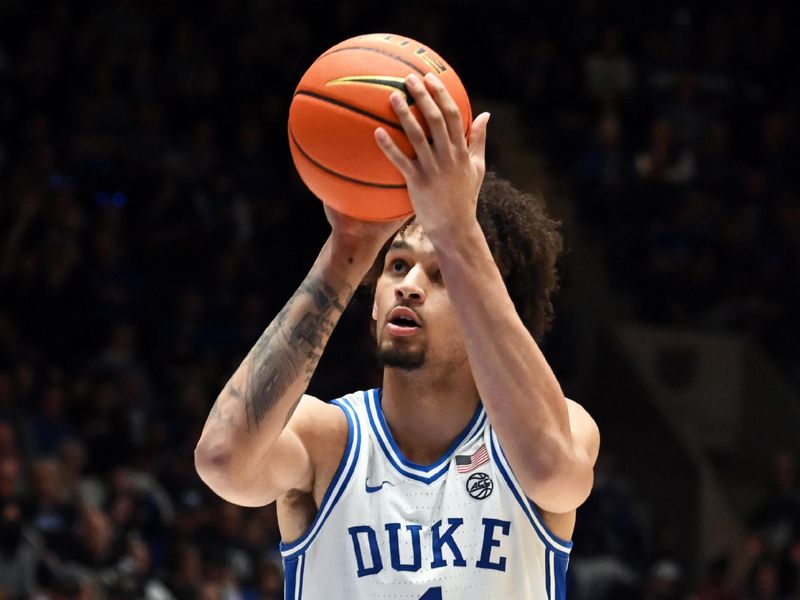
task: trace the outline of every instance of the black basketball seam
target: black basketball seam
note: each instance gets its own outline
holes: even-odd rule
[[[384,189],[405,189],[407,184],[382,184],[364,181],[341,174],[318,162],[307,153],[297,141],[291,129],[289,131],[292,141],[303,156],[316,167],[331,175],[349,182],[368,187]]]
[[[370,118],[400,131],[404,131],[401,125],[385,118],[360,108],[339,100],[314,92],[303,90],[297,90],[294,95],[303,95],[315,98],[349,110]]]
[[[319,60],[331,54],[349,50],[361,50],[373,52],[392,58],[408,66],[421,75],[425,75],[426,72],[413,63],[398,55],[375,48],[360,46],[348,46],[348,47],[332,50],[319,57]]]

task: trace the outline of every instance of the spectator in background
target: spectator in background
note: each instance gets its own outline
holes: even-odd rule
[[[97,373],[92,379],[82,411],[78,416],[80,436],[86,445],[90,471],[107,475],[116,465],[123,464],[132,454],[135,446],[131,438],[128,416],[120,400],[122,396],[122,374],[115,370],[105,370]]]
[[[78,508],[91,507],[99,507],[104,503],[106,493],[104,485],[99,478],[86,474],[87,459],[85,446],[78,438],[66,440],[60,450],[59,457],[61,468],[61,473],[67,493],[71,495],[71,503]]]
[[[78,569],[89,577],[95,579],[102,579],[104,572],[114,567],[121,557],[122,543],[113,527],[113,524],[106,513],[96,508],[86,508],[77,524],[75,542],[69,558],[75,561]]]
[[[744,600],[790,600],[790,596],[782,594],[780,590],[780,579],[778,567],[774,562],[767,560],[762,560],[755,566],[748,589],[744,596]]]
[[[171,512],[171,507],[165,493],[148,477],[136,477],[132,471],[121,464],[113,470],[109,477],[110,481],[105,509],[117,534],[123,539],[128,539],[134,536],[159,547],[164,544],[163,534],[165,519],[165,512]]]
[[[32,464],[30,481],[31,495],[31,509],[30,520],[34,528],[49,550],[60,557],[68,558],[71,548],[72,535],[78,516],[78,511],[64,486],[60,463],[54,459],[38,459]]]
[[[680,600],[685,597],[685,593],[683,589],[683,584],[684,576],[680,566],[675,560],[659,560],[649,568],[644,588],[643,600]]]
[[[610,26],[603,33],[600,48],[588,56],[585,62],[585,73],[586,87],[590,97],[605,104],[617,105],[619,99],[632,91],[635,82],[633,67],[630,58],[621,51],[621,32],[616,26]]]
[[[576,552],[570,568],[570,595],[577,600],[626,600],[641,597],[643,584],[640,574],[645,560],[644,535],[637,508],[630,500],[630,494],[626,489],[629,485],[621,474],[614,456],[604,455],[596,468],[593,492],[579,513],[575,541]]]
[[[199,545],[203,554],[218,570],[218,578],[225,581],[231,586],[237,581],[248,584],[252,583],[254,577],[255,565],[245,538],[245,511],[241,507],[228,503],[218,502],[215,507],[214,514],[207,527],[199,532]]]
[[[201,556],[198,549],[188,544],[177,548],[173,559],[174,563],[170,569],[167,584],[170,591],[177,600],[193,600],[197,596],[203,576],[203,569]]]
[[[64,387],[63,374],[55,372],[51,375],[52,379],[48,381],[40,396],[37,409],[30,419],[31,436],[35,452],[42,456],[54,456],[65,441],[73,436],[72,429],[67,417],[67,392]]]
[[[696,72],[690,70],[682,73],[677,82],[675,97],[664,110],[664,117],[675,133],[676,142],[682,147],[696,149],[703,140],[710,125],[711,117],[701,105],[698,76]]]
[[[730,560],[726,557],[722,557],[711,562],[708,567],[707,571],[703,580],[700,584],[696,593],[692,596],[692,600],[736,600],[739,596],[736,592],[734,584],[730,581]]]
[[[15,453],[15,448],[8,449],[8,438],[4,443],[0,440],[0,448],[5,445],[5,452],[0,454],[0,592],[5,592],[11,598],[28,598],[37,588],[37,571],[41,558],[41,541],[37,538],[34,530],[30,527],[25,499],[19,493],[21,464]],[[0,438],[3,438],[3,424],[0,420]]]
[[[709,125],[705,137],[699,145],[697,169],[697,183],[701,190],[728,197],[737,192],[741,185],[742,173],[742,164],[732,155],[730,125],[726,120],[718,118]]]
[[[581,158],[576,175],[576,183],[584,200],[579,207],[584,217],[602,226],[605,231],[612,230],[624,225],[630,201],[626,198],[626,187],[630,185],[632,173],[631,159],[624,147],[622,125],[620,119],[612,113],[603,113],[597,123],[594,139]],[[610,242],[613,236],[602,236],[601,240]]]
[[[764,551],[767,555],[776,556],[780,554],[788,547],[794,536],[800,534],[800,494],[798,490],[796,457],[790,452],[781,452],[774,457],[769,491],[767,496],[755,510],[750,519],[751,530],[757,533],[764,542]]]
[[[279,562],[273,559],[264,559],[258,567],[254,584],[244,595],[244,600],[282,600],[284,596],[283,591],[284,584],[282,567]]]
[[[684,147],[675,139],[673,128],[667,120],[657,120],[652,125],[650,132],[649,145],[636,154],[634,160],[635,171],[641,181],[653,185],[685,186],[691,183],[695,175],[696,168],[694,156],[689,149]]]

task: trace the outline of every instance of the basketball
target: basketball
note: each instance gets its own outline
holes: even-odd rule
[[[465,136],[473,119],[467,94],[455,71],[436,53],[422,44],[404,36],[389,34],[368,34],[345,40],[323,53],[304,74],[295,91],[289,111],[288,136],[293,161],[303,182],[321,200],[339,212],[361,220],[384,221],[410,216],[413,212],[403,177],[383,153],[374,139],[374,130],[381,125],[408,157],[414,158],[414,152],[390,103],[390,95],[398,89],[406,94],[413,113],[429,135],[424,119],[405,89],[404,80],[409,73],[425,74],[432,71],[440,78],[459,107]]]

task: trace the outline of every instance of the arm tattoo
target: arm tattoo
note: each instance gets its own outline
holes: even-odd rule
[[[350,288],[343,294],[347,297],[342,301],[339,293],[322,280],[313,277],[305,280],[255,345],[248,358],[247,386],[245,402],[247,415],[248,429],[258,427],[271,409],[301,377],[304,384],[309,382],[321,356],[324,346],[353,292]],[[293,308],[302,298],[307,301],[310,296],[311,302],[302,315],[289,318]],[[289,412],[289,419],[299,402],[299,398]]]
[[[231,412],[222,406],[218,399],[212,407],[207,420],[208,423],[214,423],[226,427],[233,427],[235,424],[235,419]],[[242,402],[244,401],[244,394],[231,382],[228,383],[222,393]]]

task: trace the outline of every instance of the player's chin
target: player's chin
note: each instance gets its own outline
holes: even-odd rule
[[[378,350],[378,361],[382,367],[395,368],[406,370],[414,370],[422,367],[425,363],[426,353],[424,347],[408,348],[393,344],[381,344]]]

